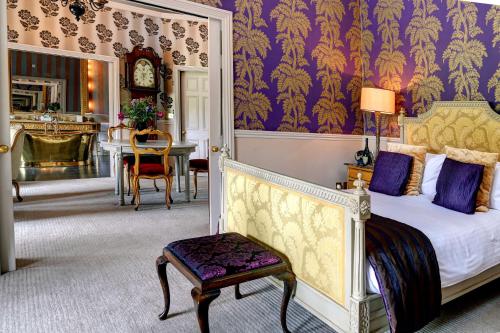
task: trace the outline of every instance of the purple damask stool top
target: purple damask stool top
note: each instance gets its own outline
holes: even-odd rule
[[[283,260],[278,256],[245,237],[237,233],[226,233],[217,235],[194,238],[177,241],[169,244],[165,249],[170,251],[174,255],[181,261],[194,273],[203,281],[235,274],[252,270],[280,263]]]
[[[170,290],[167,275],[167,264],[171,264],[189,280],[193,283],[194,287],[191,292],[201,333],[209,333],[208,311],[210,303],[219,296],[222,288],[234,286],[236,300],[244,297],[240,292],[240,284],[257,279],[272,276],[284,282],[283,295],[280,318],[283,332],[289,333],[286,322],[286,314],[289,301],[296,284],[296,279],[289,261],[286,256],[259,242],[245,237],[237,233],[226,233],[217,235],[180,240],[169,244],[163,249],[163,253],[156,261],[158,275],[162,287],[165,305],[163,312],[159,316],[160,320],[167,319],[170,307]]]

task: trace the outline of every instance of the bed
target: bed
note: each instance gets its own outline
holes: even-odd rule
[[[372,213],[411,225],[423,232],[431,241],[438,259],[442,286],[442,304],[500,277],[500,211],[496,210],[467,216],[431,204],[429,198],[422,196],[396,198],[366,191],[360,181],[354,190],[340,191],[323,187],[234,161],[225,151],[221,156],[220,165],[223,176],[223,196],[220,232],[234,231],[254,237],[287,255],[298,278],[295,300],[339,332],[383,332],[388,330],[388,321],[373,273],[366,261],[365,238],[365,222]],[[486,102],[438,102],[426,113],[417,118],[399,117],[403,142],[418,145],[427,145],[431,152],[442,152],[445,145],[492,152],[500,152],[500,116],[493,111]],[[444,227],[438,227],[430,221],[441,219],[451,221]],[[419,212],[409,215],[408,210]]]

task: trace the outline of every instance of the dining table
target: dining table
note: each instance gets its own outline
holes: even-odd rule
[[[116,181],[115,192],[119,197],[119,203],[121,206],[125,205],[124,192],[124,166],[123,157],[126,155],[133,155],[133,151],[130,140],[113,139],[108,141],[101,142],[100,145],[104,150],[108,151],[115,156],[115,169]],[[178,142],[174,141],[170,150],[169,155],[175,158],[175,168],[177,191],[181,192],[180,180],[182,171],[184,172],[185,184],[185,189],[184,187],[186,201],[190,203],[190,183],[189,160],[190,154],[196,150],[197,144],[190,142]],[[149,140],[145,142],[139,142],[135,145],[139,148],[145,149],[149,148],[158,149],[166,148],[168,144],[166,140]],[[181,157],[183,161],[181,163]]]

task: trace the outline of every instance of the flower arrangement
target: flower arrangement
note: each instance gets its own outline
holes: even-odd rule
[[[122,121],[127,117],[134,127],[146,127],[154,122],[158,118],[164,118],[164,113],[158,110],[154,104],[151,98],[140,98],[131,100],[130,104],[124,106],[122,111],[118,115],[119,120]]]

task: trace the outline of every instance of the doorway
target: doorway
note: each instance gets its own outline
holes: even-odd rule
[[[233,104],[232,13],[227,11],[192,2],[188,3],[180,0],[144,0],[139,3],[133,1],[123,0],[115,1],[131,7],[143,8],[169,9],[208,18],[209,25],[208,76],[210,101],[210,110],[217,110],[210,113],[210,124],[209,135],[210,143],[213,147],[220,148],[225,143],[234,154],[234,134],[233,121],[234,117]],[[2,272],[15,270],[15,257],[12,198],[10,194],[11,182],[10,152],[3,148],[0,157],[0,218],[0,266]],[[7,0],[0,0],[0,110],[5,110],[0,113],[0,144],[8,145],[9,140],[8,133],[10,102],[8,68],[9,66],[7,49],[25,45],[7,42]],[[220,214],[221,186],[221,174],[213,171],[210,176],[210,233],[215,233],[218,228],[218,222]],[[210,168],[217,171],[218,149],[210,149]],[[110,112],[110,125],[118,124],[118,108],[114,107]],[[39,47],[45,53],[55,53],[59,52],[69,55],[77,52]],[[115,101],[119,100],[119,92],[117,88],[114,92]],[[109,78],[114,83],[118,83],[118,76]],[[87,53],[82,53],[89,57],[94,55]]]
[[[175,89],[177,104],[177,111],[176,123],[181,124],[176,128],[180,133],[179,137],[181,141],[187,141],[197,144],[196,151],[191,155],[191,159],[206,159],[209,155],[209,144],[210,112],[208,71],[203,68],[194,68],[182,67],[180,68],[175,68],[174,82],[178,89]]]

